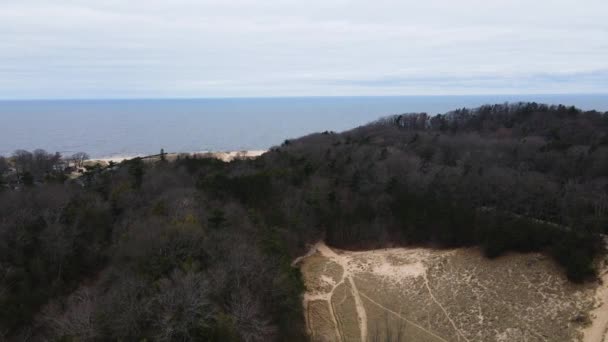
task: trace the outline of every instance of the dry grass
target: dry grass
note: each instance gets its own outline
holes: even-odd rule
[[[308,291],[304,299],[311,338],[317,341],[361,341],[361,335],[366,341],[573,341],[581,338],[581,331],[594,305],[595,285],[576,285],[567,281],[562,271],[554,262],[539,254],[512,254],[492,260],[486,259],[476,249],[462,249],[447,251],[424,249],[389,249],[361,252],[349,252],[332,250],[318,243],[316,253],[304,259],[301,265]]]

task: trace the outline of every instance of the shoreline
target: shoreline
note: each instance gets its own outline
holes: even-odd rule
[[[192,157],[209,158],[215,158],[225,162],[229,162],[238,159],[252,159],[258,157],[269,151],[267,150],[239,150],[235,151],[208,151],[186,152],[169,152],[165,153],[167,160],[175,160],[177,157],[187,155]],[[160,158],[158,154],[154,155],[120,155],[109,157],[91,158],[84,163],[89,165],[102,164],[109,164],[110,162],[119,163],[128,160],[137,158],[154,159]]]

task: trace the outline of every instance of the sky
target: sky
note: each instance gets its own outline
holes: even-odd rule
[[[0,0],[0,99],[232,97],[401,95],[608,93],[608,0],[396,0],[266,0]]]

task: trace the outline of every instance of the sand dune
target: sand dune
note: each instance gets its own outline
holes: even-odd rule
[[[308,331],[313,341],[372,341],[402,335],[408,341],[567,341],[602,342],[608,320],[608,289],[605,285],[591,284],[578,285],[567,281],[561,268],[548,258],[538,253],[520,254],[515,253],[491,260],[486,258],[476,249],[437,250],[422,248],[396,248],[360,252],[340,251],[318,242],[308,254],[299,261],[307,289],[303,299]]]
[[[188,155],[194,157],[205,157],[216,158],[226,162],[229,162],[233,160],[240,159],[256,158],[268,151],[265,150],[245,150],[241,151],[219,151],[215,152],[211,151],[204,151],[189,153],[166,153],[166,158],[169,160],[174,160],[179,156]],[[131,159],[137,158],[152,159],[158,159],[159,155],[146,156],[142,155],[120,155],[116,156],[100,158],[94,158],[86,162],[87,164],[92,165],[99,163],[103,165],[107,165],[111,162],[118,163]]]

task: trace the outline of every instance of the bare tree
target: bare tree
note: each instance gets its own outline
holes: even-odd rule
[[[45,175],[51,173],[56,170],[56,166],[61,162],[61,155],[58,153],[53,154],[46,151],[42,149],[35,149],[32,154],[32,164],[31,171],[33,175],[37,178],[41,178]]]
[[[43,251],[48,258],[57,269],[57,273],[55,277],[58,281],[61,279],[64,266],[73,250],[74,246],[75,234],[72,229],[61,225],[57,223],[50,223],[41,234],[41,238],[43,238],[45,242],[43,246]]]
[[[97,298],[93,290],[86,288],[82,288],[77,291],[67,299],[66,308],[64,309],[57,302],[52,302],[43,309],[41,315],[40,320],[43,325],[50,329],[56,338],[71,338],[77,340],[90,340],[98,337],[95,322],[95,310],[97,302]]]
[[[0,157],[0,175],[1,175],[7,172],[9,168],[8,162],[5,157],[1,156]]]
[[[97,311],[99,319],[99,326],[104,331],[109,331],[108,335],[119,339],[128,340],[132,340],[134,336],[140,336],[145,321],[148,321],[148,305],[146,304],[149,298],[147,294],[149,284],[142,278],[130,273],[116,273],[112,270],[104,277],[113,277],[118,276],[108,291],[102,297]]]
[[[161,292],[155,297],[152,303],[153,317],[153,325],[158,329],[157,338],[158,341],[171,341],[175,340],[188,341],[197,339],[192,333],[195,329],[210,323],[214,313],[207,295],[208,289],[208,284],[203,278],[202,273],[184,273],[180,271],[174,271],[170,279],[165,279],[160,281]]]
[[[13,152],[12,158],[13,162],[18,173],[22,173],[30,170],[32,166],[33,160],[33,156],[31,152],[24,150],[17,150]]]
[[[87,153],[83,152],[78,152],[74,154],[73,154],[70,159],[71,160],[73,161],[76,167],[82,167],[85,161],[91,158],[89,156]]]
[[[262,309],[263,306],[255,296],[244,288],[239,292],[232,295],[230,306],[230,312],[233,317],[237,330],[244,342],[255,342],[272,340],[272,336],[275,334],[276,330],[271,324],[271,320],[264,316]]]

